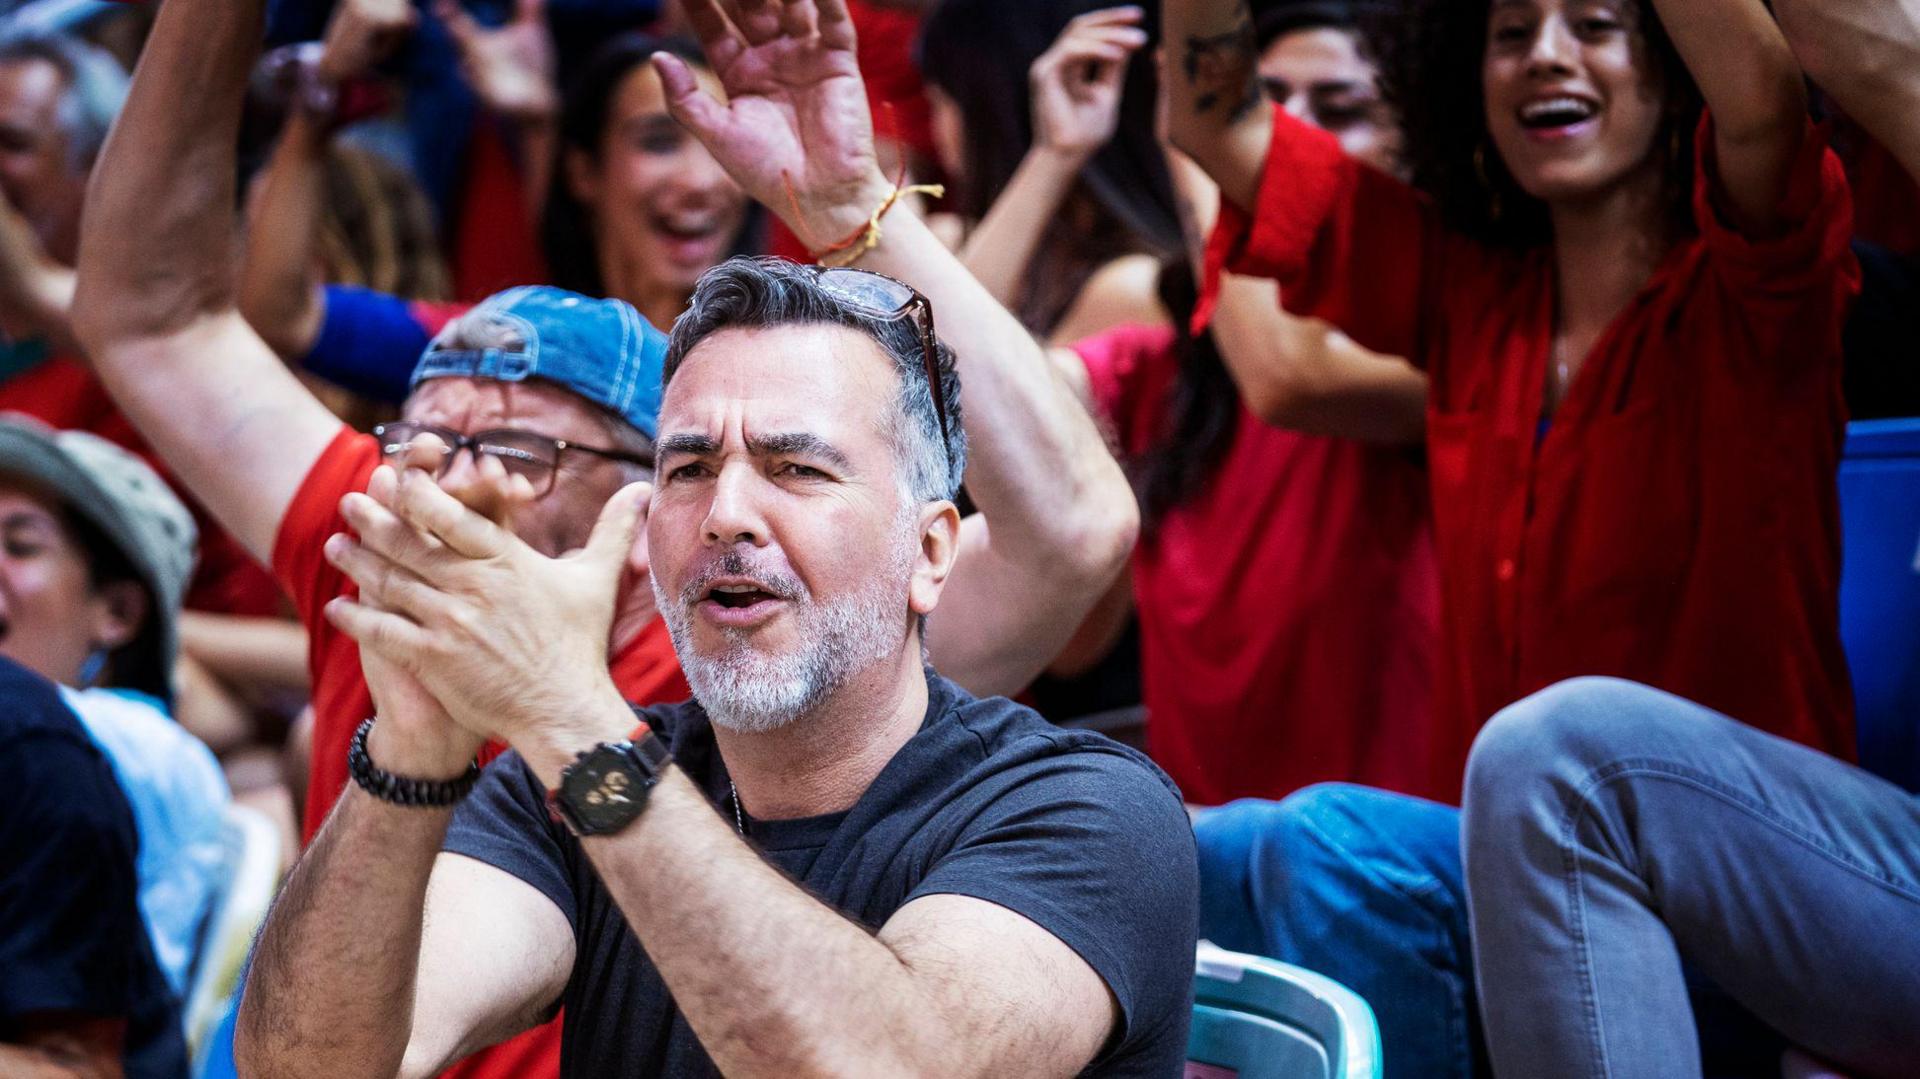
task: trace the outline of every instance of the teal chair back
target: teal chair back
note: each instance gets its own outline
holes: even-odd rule
[[[1203,942],[1196,957],[1195,1008],[1189,1037],[1187,1079],[1379,1079],[1382,1073],[1379,1034],[1371,1009],[1356,993],[1331,979],[1299,967],[1265,958],[1226,951]]]

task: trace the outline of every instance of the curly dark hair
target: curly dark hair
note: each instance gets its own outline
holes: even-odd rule
[[[1402,156],[1414,185],[1433,197],[1444,223],[1454,230],[1496,246],[1527,248],[1549,244],[1551,232],[1546,205],[1520,188],[1492,143],[1485,120],[1483,73],[1491,0],[1408,0],[1389,18],[1379,19],[1369,36],[1379,46],[1382,91],[1399,113],[1404,134]],[[1692,231],[1690,204],[1694,167],[1693,136],[1704,106],[1699,91],[1648,0],[1628,0],[1627,7],[1636,17],[1640,56],[1666,87],[1665,116],[1655,142],[1667,179],[1667,202],[1673,236]]]

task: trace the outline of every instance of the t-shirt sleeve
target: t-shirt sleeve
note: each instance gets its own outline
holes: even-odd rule
[[[544,788],[517,753],[509,751],[490,764],[470,795],[457,808],[441,849],[481,861],[528,883],[552,901],[578,933],[578,916],[572,883],[572,867],[559,830],[547,813]]]
[[[1046,758],[978,815],[907,899],[939,894],[965,895],[994,903],[1026,917],[1069,946],[1100,975],[1121,1005],[1123,1027],[1112,1051],[1159,1036],[1165,1023],[1185,1024],[1190,1005],[1198,890],[1195,845],[1185,811],[1166,781],[1141,762],[1112,752],[1081,752]]]
[[[1206,251],[1202,295],[1193,319],[1196,332],[1210,322],[1222,271],[1277,279],[1283,306],[1294,314],[1325,319],[1373,351],[1418,359],[1418,334],[1423,284],[1442,233],[1430,206],[1409,186],[1349,157],[1332,136],[1274,107],[1272,137],[1252,214],[1224,200]]]
[[[1751,238],[1723,219],[1716,204],[1720,197],[1713,120],[1704,114],[1695,136],[1698,162],[1692,208],[1713,270],[1740,301],[1735,307],[1747,318],[1756,341],[1772,343],[1782,334],[1813,332],[1837,334],[1860,283],[1860,267],[1851,247],[1853,219],[1851,197],[1841,162],[1828,146],[1824,131],[1809,122],[1780,207],[1780,228],[1772,235]],[[1788,357],[1810,355],[1808,348],[1761,348],[1760,353]],[[1822,347],[1813,354],[1837,355],[1837,348]],[[1757,350],[1733,350],[1741,355]]]
[[[0,865],[6,866],[0,888],[0,1027],[32,1012],[63,1011],[105,1018],[131,1017],[147,979],[141,977],[140,962],[152,962],[137,903],[136,844],[130,810],[105,761],[77,736],[37,731],[12,741],[0,756]],[[8,699],[5,707],[22,707],[20,700]]]
[[[320,611],[325,603],[344,592],[348,583],[344,575],[324,560],[322,546],[329,535],[347,530],[337,508],[342,495],[364,489],[381,456],[375,439],[343,425],[309,472],[284,513],[274,545],[271,565],[276,580],[294,603],[300,621],[313,633],[325,624]]]
[[[416,304],[391,295],[359,287],[335,285],[325,288],[325,311],[320,333],[300,365],[312,374],[370,399],[397,405],[407,396],[412,373],[432,336],[447,321],[443,306]]]
[[[1152,439],[1151,423],[1160,413],[1159,405],[1171,376],[1174,330],[1169,326],[1120,326],[1070,345],[1084,366],[1088,376],[1090,395],[1098,415],[1110,426],[1124,452],[1140,453]]]

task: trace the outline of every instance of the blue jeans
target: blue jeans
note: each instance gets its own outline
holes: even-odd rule
[[[1226,949],[1269,956],[1326,974],[1358,992],[1371,1005],[1380,1026],[1386,1077],[1445,1079],[1486,1074],[1474,996],[1459,840],[1459,812],[1447,806],[1356,786],[1325,784],[1304,789],[1278,803],[1248,800],[1201,812],[1194,823],[1201,869],[1201,936]]]
[[[1554,686],[1502,712],[1481,732],[1468,765],[1463,833],[1476,968],[1491,1056],[1501,1076],[1619,1077],[1699,1075],[1701,1064],[1681,959],[1784,1037],[1860,1077],[1920,1074],[1920,798],[1853,766],[1647,687],[1611,679],[1583,678]]]

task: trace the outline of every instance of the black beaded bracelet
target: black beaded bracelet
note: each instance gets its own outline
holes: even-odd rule
[[[464,775],[450,780],[425,780],[399,776],[380,769],[372,761],[366,749],[366,740],[375,720],[368,717],[357,729],[350,744],[348,756],[349,772],[355,783],[374,797],[391,804],[408,807],[443,808],[457,804],[473,789],[481,773],[478,761],[470,762]]]

